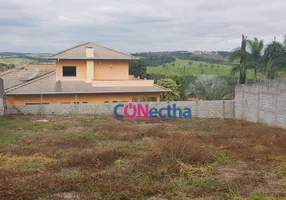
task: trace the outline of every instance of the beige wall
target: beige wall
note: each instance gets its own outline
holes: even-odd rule
[[[86,60],[58,60],[56,66],[57,80],[66,81],[72,80],[73,81],[85,81],[86,79]],[[62,76],[63,70],[63,66],[76,66],[77,76],[75,77],[64,77]]]
[[[99,60],[101,61],[96,60],[95,62],[94,60],[94,70],[93,79],[98,80],[128,80],[129,78],[129,62],[127,61],[121,61],[103,60]],[[87,60],[59,60],[56,65],[57,79],[58,80],[64,81],[75,80],[82,81],[86,81],[87,65]],[[76,66],[77,68],[77,76],[75,77],[63,77],[62,74],[63,70],[63,66]]]
[[[125,86],[153,86],[154,84],[154,80],[122,80],[112,81],[106,80],[100,81],[94,80],[92,83],[93,87],[108,87]]]
[[[85,102],[92,103],[105,103],[103,102],[108,101],[112,102],[114,101],[121,102],[132,102],[132,98],[141,98],[156,97],[158,102],[159,100],[160,102],[160,94],[158,93],[140,93],[136,94],[82,94],[74,95],[43,95],[43,99],[42,103],[56,104],[67,103],[72,103],[77,102],[81,103]],[[17,95],[13,96],[7,96],[6,104],[9,105],[25,105],[25,103],[41,103],[41,95]]]
[[[127,61],[95,61],[94,63],[95,67],[94,74],[94,79],[97,80],[128,80],[129,78],[129,62]]]

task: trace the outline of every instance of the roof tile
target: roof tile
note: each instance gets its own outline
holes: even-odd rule
[[[90,42],[79,45],[73,47],[62,51],[49,57],[49,59],[94,59],[123,60],[138,60],[138,58],[134,56],[122,53],[103,46],[93,43]],[[86,57],[86,47],[92,47],[94,51],[94,57]]]

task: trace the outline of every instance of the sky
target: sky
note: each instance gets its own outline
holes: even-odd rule
[[[126,53],[182,50],[193,51],[197,50],[206,51],[231,50],[240,45],[241,35],[245,34],[250,38],[257,37],[266,43],[273,40],[274,36],[281,39],[286,32],[286,0],[280,0],[179,0],[0,0],[0,52],[21,52],[44,53],[55,53],[75,45],[85,42],[94,42]]]

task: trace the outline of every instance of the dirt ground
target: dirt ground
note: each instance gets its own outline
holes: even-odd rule
[[[0,199],[94,199],[98,200],[121,199],[140,199],[155,200],[178,199],[248,199],[252,200],[275,199],[286,199],[286,130],[248,122],[198,119],[148,119],[124,120],[106,116],[72,116],[12,116],[0,117]],[[40,119],[45,119],[49,122],[36,122]]]

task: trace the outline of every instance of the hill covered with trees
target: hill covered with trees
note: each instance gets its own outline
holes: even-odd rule
[[[225,62],[227,57],[230,53],[225,51],[211,52],[206,52],[198,51],[194,52],[182,51],[166,51],[164,52],[147,52],[131,54],[133,55],[141,58],[142,61],[149,67],[154,67],[165,64],[175,62],[176,60],[177,59],[186,60],[201,61],[213,63],[221,64]]]

